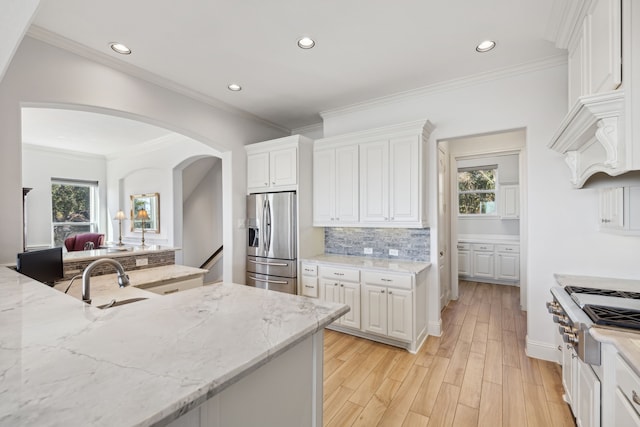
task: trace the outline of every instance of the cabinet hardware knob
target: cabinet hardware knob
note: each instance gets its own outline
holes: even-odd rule
[[[275,181],[274,182],[273,180],[272,185],[275,185]]]
[[[392,293],[392,291],[387,292],[391,295]]]
[[[315,286],[307,285],[304,286],[307,288],[315,288]]]
[[[381,293],[385,293],[385,290],[381,290]]]
[[[572,359],[574,359],[578,356],[574,353],[571,354]]]
[[[336,218],[337,221],[341,220],[339,219],[341,218]]]
[[[265,181],[264,186],[268,186],[269,185],[267,181],[266,183]]]
[[[445,255],[444,254],[444,251],[440,251],[439,254],[441,256]]]
[[[344,287],[344,285],[342,284],[339,286]]]
[[[164,291],[165,296],[167,294],[170,294],[178,292],[180,290],[177,288],[175,289]]]
[[[393,221],[394,219],[394,217],[391,217],[390,220]]]
[[[562,346],[560,345],[558,345],[557,349],[560,351],[562,351]]]
[[[640,405],[640,395],[639,397],[635,390],[632,390],[632,399],[636,404]]]

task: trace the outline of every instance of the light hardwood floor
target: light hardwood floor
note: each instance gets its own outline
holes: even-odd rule
[[[441,337],[430,336],[417,354],[413,355],[404,350],[328,330],[325,331],[324,356],[324,426],[489,426],[494,427],[575,426],[570,410],[562,398],[561,370],[558,364],[529,358],[525,354],[526,314],[519,309],[519,287],[460,281],[460,298],[450,303],[442,313],[443,333]]]

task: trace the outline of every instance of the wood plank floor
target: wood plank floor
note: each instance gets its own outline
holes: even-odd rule
[[[561,368],[557,364],[530,358],[525,355],[526,315],[519,308],[519,287],[460,281],[460,298],[450,303],[442,313],[443,333],[441,337],[430,336],[417,354],[413,355],[404,350],[328,330],[325,331],[324,372],[324,426],[483,426],[500,427],[575,426],[570,410],[562,399]]]

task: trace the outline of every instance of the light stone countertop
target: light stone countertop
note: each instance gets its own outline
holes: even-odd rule
[[[426,269],[430,268],[431,263],[427,262],[401,261],[396,260],[367,257],[349,256],[326,254],[303,258],[301,262],[319,263],[341,267],[346,267],[363,268],[388,272],[395,272],[417,274]]]
[[[106,248],[82,251],[63,252],[63,262],[73,262],[90,260],[104,257],[115,258],[126,256],[140,255],[148,253],[174,251],[181,250],[175,247],[155,245],[139,246],[126,246],[121,247],[114,246]]]
[[[606,289],[610,289],[624,291],[640,292],[640,280],[601,277],[560,274],[555,274],[555,279],[560,286],[569,286],[584,287]]]
[[[458,237],[458,242],[473,243],[482,243],[505,244],[519,244],[520,239],[520,235],[489,235],[467,234],[459,234]]]
[[[138,426],[163,425],[198,405],[305,338],[320,330],[348,311],[349,306],[228,283],[215,284],[104,310],[100,310],[7,268],[0,268],[0,275],[0,402],[0,426]]]
[[[158,297],[159,295],[143,289],[153,286],[158,286],[178,280],[185,280],[205,274],[208,270],[180,265],[169,265],[165,266],[154,267],[137,270],[127,271],[131,285],[123,288],[118,287],[117,274],[112,274],[93,276],[90,280],[90,294],[93,306],[98,306],[109,303],[112,299],[121,300],[133,298],[149,298]],[[78,277],[72,284],[67,294],[80,300],[82,296],[82,278]],[[70,280],[55,283],[54,288],[62,292],[68,287]]]

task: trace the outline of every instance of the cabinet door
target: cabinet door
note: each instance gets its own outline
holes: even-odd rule
[[[588,48],[587,71],[590,94],[594,94],[606,92],[616,89],[620,84],[622,75],[621,62],[621,0],[598,0],[593,2],[584,24],[586,29]]]
[[[577,394],[578,404],[576,419],[577,425],[581,427],[600,427],[600,382],[590,366],[576,358],[578,367],[578,377]]]
[[[341,323],[343,326],[347,326],[359,329],[361,324],[360,319],[360,309],[361,305],[360,290],[360,283],[340,282],[340,292],[341,302],[349,306],[351,310],[341,318]]]
[[[387,292],[385,287],[369,285],[362,285],[362,329],[366,331],[386,335],[387,333]]]
[[[462,276],[471,276],[472,271],[470,264],[471,260],[470,251],[460,250],[458,252],[458,274]]]
[[[334,207],[335,199],[335,182],[336,177],[335,164],[335,150],[331,149],[314,152],[313,159],[313,219],[314,225],[319,224],[328,224],[335,220],[335,211]]]
[[[500,198],[499,202],[500,206],[500,214],[501,218],[506,219],[515,219],[519,218],[519,185],[501,185],[500,188]]]
[[[389,168],[388,141],[380,141],[360,145],[360,194],[361,208],[360,210],[362,222],[387,222],[389,219]]]
[[[412,310],[413,300],[411,291],[402,290],[389,288],[387,297],[388,303],[387,318],[388,316],[388,336],[407,341],[411,341],[413,336]]]
[[[481,252],[473,251],[473,269],[474,273],[473,276],[478,277],[494,278],[494,252]]]
[[[270,157],[268,152],[261,153],[247,154],[247,186],[250,190],[255,189],[263,191],[269,187],[270,178],[269,175],[269,165]]]
[[[418,136],[412,136],[403,138],[391,139],[389,143],[389,176],[390,186],[389,190],[390,216],[388,220],[398,222],[415,222],[419,220],[420,185],[420,174],[419,169],[420,165],[419,140]]]
[[[508,280],[519,280],[519,255],[517,254],[497,253],[497,279]]]
[[[270,153],[270,169],[271,186],[280,186],[297,185],[297,147],[290,147],[290,148],[275,150]]]
[[[569,109],[577,102],[578,97],[586,94],[585,83],[585,60],[586,54],[585,29],[582,25],[580,30],[581,34],[573,46],[569,46],[568,57],[568,93]]]
[[[358,145],[336,149],[335,153],[335,220],[341,223],[354,223],[359,221],[359,194],[358,165],[359,161],[358,154]]]
[[[321,299],[329,302],[333,302],[340,303],[340,295],[339,288],[340,290],[339,284],[337,281],[325,279],[320,279],[320,295]]]
[[[604,229],[620,229],[624,228],[624,187],[619,187],[617,188],[611,188],[601,189],[599,194],[600,208],[600,227]]]
[[[615,422],[611,425],[620,426],[640,426],[640,417],[636,411],[619,388],[615,389],[614,406]]]
[[[575,362],[577,356],[571,345],[566,344],[562,344],[562,383],[564,391],[564,397],[566,401],[571,407],[574,412],[576,411],[576,402],[574,400],[574,391],[576,388],[576,370],[577,366]]]

